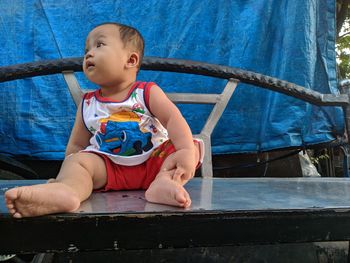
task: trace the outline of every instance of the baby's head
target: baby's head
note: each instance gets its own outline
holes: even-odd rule
[[[85,53],[83,65],[83,69],[86,76],[93,82],[99,85],[104,85],[122,81],[126,78],[136,76],[142,62],[144,50],[144,40],[140,33],[134,28],[121,24],[109,22],[96,26],[89,34],[86,40],[85,49]]]

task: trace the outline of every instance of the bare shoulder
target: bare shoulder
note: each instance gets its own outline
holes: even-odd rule
[[[165,93],[159,86],[155,84],[150,90],[150,94],[149,103],[150,109],[153,115],[160,120],[160,122],[164,125],[172,115],[176,114],[176,115],[181,113],[179,111],[173,102],[169,99]]]
[[[167,101],[171,102],[164,91],[159,85],[155,84],[151,86],[150,93],[150,99],[158,101],[158,100],[167,102]]]

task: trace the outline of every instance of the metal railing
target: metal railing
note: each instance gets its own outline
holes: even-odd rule
[[[284,94],[318,106],[343,106],[344,112],[347,138],[349,138],[350,118],[349,96],[350,88],[350,80],[344,80],[340,82],[340,86],[343,92],[340,94],[323,94],[292,83],[258,73],[225,66],[186,60],[152,57],[145,57],[141,66],[142,70],[164,71],[169,72],[185,73],[215,77],[229,80],[222,94],[168,94],[171,99],[177,103],[202,103],[215,105],[204,127],[199,135],[205,141],[207,153],[204,162],[202,172],[202,176],[207,177],[212,177],[211,147],[210,138],[212,132],[227,104],[238,82],[256,85],[256,86]],[[77,104],[83,94],[74,76],[74,72],[82,71],[82,57],[76,58],[71,58],[42,61],[0,67],[0,82],[8,81],[18,79],[37,76],[63,73],[73,98]],[[345,153],[347,167],[349,167],[349,154]],[[348,176],[348,172],[346,171],[345,175]]]

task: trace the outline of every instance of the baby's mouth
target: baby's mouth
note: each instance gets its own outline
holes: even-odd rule
[[[93,62],[89,61],[87,61],[86,64],[86,68],[89,69],[95,67],[95,64]]]

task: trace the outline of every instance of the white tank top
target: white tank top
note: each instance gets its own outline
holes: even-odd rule
[[[100,95],[100,90],[87,93],[83,96],[82,111],[83,121],[86,127],[93,135],[90,140],[90,145],[83,151],[90,151],[104,154],[117,164],[131,166],[140,164],[148,159],[154,149],[168,139],[168,135],[166,130],[156,118],[152,114],[149,109],[149,96],[151,87],[156,84],[152,82],[135,82],[124,101],[116,101],[105,98]]]

